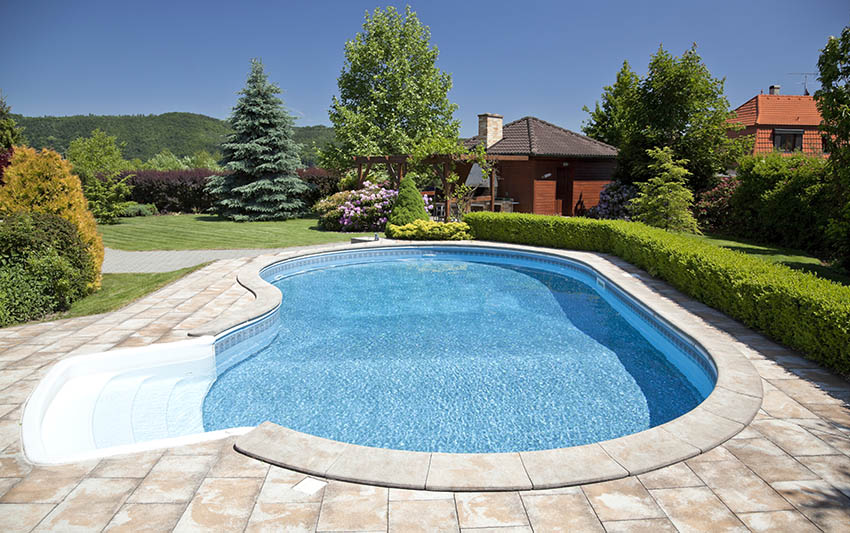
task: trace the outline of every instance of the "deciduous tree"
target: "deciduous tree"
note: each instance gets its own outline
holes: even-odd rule
[[[845,267],[850,268],[850,27],[845,27],[839,37],[830,37],[818,60],[820,88],[815,94],[817,105],[823,120],[821,130],[825,135],[824,140],[825,148],[830,153],[828,171],[831,177],[835,204],[839,207],[830,219],[827,231],[828,238],[831,242],[835,255]]]
[[[339,97],[334,96],[329,114],[334,127],[335,139],[333,144],[321,152],[322,166],[342,171],[351,168],[353,156],[361,155],[411,154],[421,142],[435,137],[458,139],[459,123],[452,116],[457,107],[447,99],[452,85],[451,76],[437,68],[438,48],[430,44],[430,31],[408,6],[403,14],[393,8],[377,9],[371,14],[367,13],[362,32],[346,43],[344,68],[338,79]]]
[[[601,106],[597,104],[584,125],[582,130],[593,138],[611,143],[618,147],[618,178],[626,183],[645,181],[651,176],[649,149],[656,147],[670,147],[675,158],[688,161],[687,169],[691,172],[687,185],[694,191],[703,190],[717,183],[716,175],[731,167],[738,157],[744,154],[751,145],[750,137],[729,138],[727,132],[731,127],[727,120],[733,116],[724,94],[724,80],[713,77],[693,46],[680,57],[675,57],[661,47],[650,59],[647,74],[641,77],[635,75],[627,63],[623,66],[614,85],[604,89]]]

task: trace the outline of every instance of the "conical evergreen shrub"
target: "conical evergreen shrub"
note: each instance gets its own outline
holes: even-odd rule
[[[401,181],[397,198],[388,220],[389,224],[397,225],[399,226],[411,223],[417,220],[423,220],[428,221],[430,218],[425,209],[423,198],[417,187],[413,178],[408,175],[404,177]]]
[[[301,166],[299,154],[300,146],[293,139],[293,120],[277,96],[281,91],[277,85],[268,82],[262,63],[255,59],[245,88],[229,120],[233,132],[222,146],[222,166],[231,173],[221,176],[211,176],[205,189],[216,198],[211,211],[223,217],[237,221],[283,220],[302,214],[306,208],[300,196],[309,186],[298,177],[296,170]]]

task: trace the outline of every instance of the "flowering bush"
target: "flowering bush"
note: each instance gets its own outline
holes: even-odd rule
[[[637,190],[634,186],[618,181],[612,181],[601,191],[599,203],[595,206],[589,209],[585,216],[590,218],[603,219],[619,219],[630,220],[630,202],[637,194]]]
[[[700,194],[699,198],[694,207],[695,214],[700,226],[711,232],[720,232],[730,227],[734,218],[731,201],[740,183],[736,177],[724,176],[716,187]]]
[[[383,231],[399,191],[397,191],[378,184],[366,181],[363,188],[355,191],[342,191],[320,201],[314,206],[314,210],[319,216],[319,224],[323,229],[335,231]]]

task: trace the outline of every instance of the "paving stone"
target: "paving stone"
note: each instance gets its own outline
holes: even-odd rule
[[[647,489],[664,488],[671,488],[701,486],[704,484],[685,463],[678,463],[660,469],[639,475],[638,478]]]
[[[428,477],[431,453],[384,449],[353,445],[348,445],[339,457],[328,469],[326,475],[335,479],[403,488],[416,489],[425,489],[426,479]]]
[[[7,533],[25,533],[31,531],[53,508],[55,504],[26,504],[0,503],[0,531]]]
[[[308,476],[304,474],[276,467],[272,467],[265,479],[258,501],[265,503],[282,503],[313,502],[317,503],[322,501],[323,489],[310,494],[293,489],[293,487]]]
[[[784,379],[782,380],[768,380],[773,385],[785,393],[796,401],[811,409],[810,405],[827,404],[842,405],[842,400],[833,396],[813,383],[800,379]]]
[[[797,402],[780,390],[773,390],[765,392],[762,405],[762,408],[770,415],[777,418],[817,418],[817,415]]]
[[[317,530],[322,531],[358,530],[369,531],[386,530],[388,521],[387,511],[388,505],[388,489],[384,488],[336,481],[330,481],[326,488],[318,522]]]
[[[699,449],[686,443],[658,426],[649,430],[600,443],[603,448],[612,458],[629,471],[631,475],[639,474],[678,462],[700,454]]]
[[[760,478],[739,461],[728,461],[694,464],[693,470],[734,513],[792,509],[791,505]]]
[[[548,450],[525,452],[520,453],[523,466],[535,489],[590,483],[627,476],[628,472],[608,455],[602,447],[596,444]]]
[[[770,420],[758,420],[751,423],[755,428],[787,453],[794,456],[813,455],[828,455],[837,453],[834,449],[798,425],[783,420],[774,419]]]
[[[236,442],[236,447],[238,451],[282,467],[292,467],[308,473],[323,475],[339,457],[348,445],[346,444],[301,433],[269,422],[265,422],[250,432],[239,437]]]
[[[408,532],[430,532],[435,531],[446,532],[459,531],[455,502],[451,500],[410,500],[406,501],[389,501],[389,531]]]
[[[311,533],[316,530],[320,507],[320,503],[264,503],[258,502],[251,515],[245,533],[276,533],[282,531],[297,533]]]
[[[837,489],[825,481],[817,480],[805,481],[778,482],[771,485],[812,522],[824,531],[829,532],[845,532],[847,524],[850,523],[850,500]]]
[[[524,490],[532,488],[532,484],[526,472],[518,453],[470,454],[454,454],[432,453],[426,486],[430,490],[486,490],[496,486],[508,490]]]
[[[694,488],[662,489],[650,490],[651,494],[673,523],[676,528],[682,533],[700,533],[709,531],[713,533],[728,532],[744,533],[748,531],[741,521],[706,487],[696,487]]]
[[[137,454],[113,457],[103,459],[91,473],[91,477],[114,478],[142,478],[146,476],[163,455],[163,451],[155,451]]]
[[[113,533],[157,533],[163,531],[171,531],[177,523],[186,506],[180,502],[172,504],[124,504],[103,531]]]
[[[188,502],[216,459],[216,456],[173,456],[165,455],[158,462],[128,500],[132,503],[163,503]]]
[[[103,478],[90,478],[82,481],[39,525],[36,531],[63,531],[67,532],[78,531],[82,533],[101,530],[106,526],[138,483],[137,479]]]
[[[771,511],[769,512],[748,513],[738,514],[739,518],[745,523],[750,530],[757,533],[817,533],[821,531],[800,513],[796,511]]]
[[[590,532],[595,531],[603,532],[604,528],[585,498],[579,491],[571,494],[559,494],[528,496],[522,497],[533,531],[561,532],[584,531]]]
[[[816,456],[800,457],[799,460],[803,464],[833,486],[850,498],[850,458],[844,455],[834,455],[832,456]]]
[[[5,503],[57,503],[62,501],[81,481],[82,476],[66,477],[59,476],[54,473],[43,471],[36,471],[31,473],[10,489],[0,498],[0,502]]]
[[[655,519],[631,520],[603,522],[606,533],[677,533],[677,530],[670,520],[666,518],[659,518]]]
[[[197,531],[242,532],[246,527],[256,496],[260,489],[261,480],[254,478],[207,478],[203,482],[186,510],[181,517],[174,531],[179,532]]]
[[[449,500],[453,500],[454,496],[452,492],[417,490],[390,488],[389,491],[389,501],[432,500],[441,500],[445,499]]]
[[[234,450],[233,448],[225,448],[222,452],[217,461],[208,474],[209,477],[221,478],[228,477],[257,477],[264,478],[269,470],[269,464],[247,456]]]
[[[457,493],[455,497],[460,528],[475,528],[521,526],[529,526],[528,519],[519,494],[515,492],[496,492],[480,493],[471,492],[467,493]]]
[[[583,490],[600,520],[605,521],[623,520],[664,517],[663,513],[636,476],[627,478],[582,486]]]

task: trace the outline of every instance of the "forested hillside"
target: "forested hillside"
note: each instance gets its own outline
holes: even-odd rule
[[[124,158],[147,160],[166,148],[178,156],[187,156],[201,150],[214,153],[219,151],[219,145],[229,130],[226,121],[203,115],[190,113],[174,112],[157,115],[92,115],[29,117],[13,115],[18,124],[23,127],[28,144],[37,148],[48,147],[63,153],[74,138],[89,136],[94,129],[98,128],[126,144],[123,151]],[[314,143],[320,148],[333,139],[333,130],[325,125],[294,127],[296,141],[304,145],[301,155],[305,166],[315,165]]]

